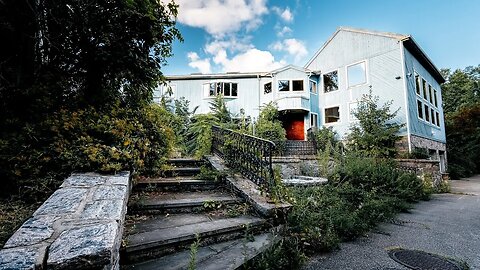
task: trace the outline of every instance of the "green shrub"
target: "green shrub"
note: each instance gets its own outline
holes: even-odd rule
[[[364,156],[377,157],[394,157],[398,151],[395,147],[395,143],[399,138],[398,134],[400,130],[404,125],[395,122],[394,120],[398,111],[390,112],[390,105],[393,103],[390,101],[381,106],[379,104],[379,97],[372,95],[371,89],[369,94],[363,96],[358,104],[358,108],[353,114],[359,121],[350,128],[350,133],[347,137],[348,145],[349,149]]]
[[[286,136],[286,132],[282,125],[281,121],[278,118],[279,114],[278,109],[276,103],[270,102],[262,107],[260,113],[259,118],[255,126],[255,136],[274,142],[276,146],[276,151],[281,152],[285,149]]]
[[[133,110],[116,106],[107,111],[99,111],[91,107],[72,111],[68,110],[62,110],[53,114],[48,118],[34,126],[26,126],[16,137],[12,134],[1,144],[1,151],[5,154],[0,157],[1,173],[13,189],[18,189],[21,182],[23,186],[42,186],[38,179],[48,179],[55,178],[60,180],[66,175],[74,171],[94,171],[108,173],[128,170],[140,173],[153,174],[159,170],[164,159],[172,149],[173,131],[168,126],[169,111],[157,105],[149,105],[137,110]]]

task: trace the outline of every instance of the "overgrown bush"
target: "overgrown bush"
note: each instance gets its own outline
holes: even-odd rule
[[[163,160],[168,154],[172,147],[173,137],[173,131],[169,128],[170,114],[165,108],[154,104],[143,107],[139,110],[133,110],[116,106],[107,111],[100,111],[90,107],[73,111],[67,110],[62,110],[34,126],[26,126],[15,136],[10,136],[8,140],[1,141],[0,150],[3,154],[0,158],[1,174],[8,187],[18,189],[20,181],[23,186],[41,186],[40,179],[62,178],[73,171],[95,171],[108,173],[126,170],[149,174],[155,173],[159,170]]]
[[[260,113],[259,118],[255,126],[255,136],[265,139],[269,140],[275,143],[277,152],[281,152],[285,149],[286,136],[286,132],[282,125],[281,121],[278,118],[279,114],[277,106],[274,102],[270,102],[262,107]]]
[[[338,167],[334,174],[329,177],[330,180],[337,183],[348,183],[355,187],[360,188],[368,192],[373,191],[383,196],[389,196],[410,202],[428,198],[429,193],[425,188],[424,182],[412,173],[408,173],[398,170],[394,160],[369,158],[350,154],[346,156],[344,164]]]
[[[404,125],[395,122],[394,120],[398,111],[390,112],[391,101],[386,103],[382,106],[379,105],[379,97],[372,95],[371,89],[369,94],[363,96],[358,104],[358,108],[353,114],[359,121],[350,128],[350,132],[347,137],[347,141],[349,149],[365,156],[376,157],[394,157],[398,151],[395,147],[395,143],[399,138],[398,133]]]

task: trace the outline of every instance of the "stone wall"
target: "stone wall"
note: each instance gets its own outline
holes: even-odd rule
[[[91,173],[83,174],[73,174],[65,180],[59,189],[54,192],[12,236],[0,251],[0,269],[119,269],[119,250],[121,242],[128,198],[130,191],[130,175],[127,171],[116,175],[106,176]]]
[[[410,159],[409,159],[397,159],[398,164],[401,169],[407,171],[412,172],[419,176],[423,178],[427,175],[432,175],[432,183],[434,187],[438,187],[442,180],[442,173],[440,172],[439,161],[437,160]]]
[[[446,151],[446,144],[432,140],[413,135],[412,134],[410,138],[412,147],[422,148],[427,149],[433,149],[442,151]]]
[[[275,157],[272,159],[273,167],[279,166],[281,170],[282,178],[285,179],[290,179],[296,176],[302,175],[305,176],[320,176],[319,166],[316,157],[312,156],[311,157],[307,156],[298,156],[294,157]]]

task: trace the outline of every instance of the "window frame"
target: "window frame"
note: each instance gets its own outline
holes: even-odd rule
[[[322,79],[322,92],[325,94],[336,92],[340,90],[339,83],[339,69],[334,69],[332,70],[331,70],[322,74],[321,73]],[[337,73],[337,89],[335,90],[330,91],[326,92],[325,89],[325,81],[324,76],[328,74],[332,73],[335,72]]]
[[[355,88],[360,86],[367,85],[369,81],[368,76],[368,69],[367,60],[365,59],[360,61],[359,61],[345,66],[345,73],[346,83],[347,89]],[[349,81],[348,68],[362,63],[364,63],[365,67],[364,73],[365,77],[365,82],[352,85],[349,84]]]
[[[208,85],[208,95],[204,98],[215,98],[220,93],[222,94],[224,98],[233,99],[238,98],[238,82],[229,81],[225,81],[221,80],[223,81],[215,81],[207,82],[201,85]],[[225,84],[229,84],[229,90],[230,94],[229,95],[225,95]],[[218,84],[222,84],[220,88],[218,88]],[[237,94],[233,95],[234,91]],[[213,96],[212,93],[212,89],[213,91]],[[212,87],[213,84],[213,89]],[[236,85],[235,87],[233,86]]]
[[[333,125],[338,124],[342,122],[341,113],[341,105],[330,105],[329,107],[325,107],[323,110],[323,125]],[[334,107],[338,107],[338,115],[339,113],[338,121],[334,122],[326,122],[327,119],[326,112],[327,109],[336,108]]]

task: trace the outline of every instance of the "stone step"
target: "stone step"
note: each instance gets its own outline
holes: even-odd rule
[[[267,224],[264,219],[247,215],[232,218],[218,217],[209,217],[208,215],[196,214],[182,214],[178,215],[170,215],[162,217],[158,217],[154,219],[137,223],[128,228],[130,232],[125,240],[126,244],[122,252],[122,262],[127,263],[137,262],[149,258],[157,258],[163,255],[170,254],[176,251],[189,248],[190,244],[194,242],[197,237],[201,240],[201,244],[204,245],[230,240],[242,237],[248,229],[248,233],[254,233],[264,229]]]
[[[172,158],[167,160],[167,163],[173,166],[178,167],[199,167],[205,164],[205,161],[193,158]]]
[[[227,205],[236,204],[243,202],[240,198],[233,196],[230,193],[220,190],[214,191],[179,192],[147,192],[133,197],[129,206],[129,211],[132,213],[175,213],[198,212],[200,211],[217,209]]]
[[[134,190],[145,190],[168,191],[190,191],[207,190],[211,190],[215,189],[219,186],[219,182],[215,182],[214,180],[209,180],[197,179],[190,177],[177,177],[163,178],[157,177],[159,178],[144,178],[139,180],[134,187]]]
[[[162,174],[163,176],[168,178],[169,177],[190,176],[194,176],[200,173],[201,171],[200,167],[171,167],[162,172]]]
[[[220,243],[198,248],[195,259],[195,269],[222,270],[239,269],[247,262],[253,259],[277,242],[279,238],[269,233],[266,233],[254,236],[253,241],[249,241],[243,238]],[[152,260],[126,266],[122,266],[122,269],[133,270],[133,269],[148,270],[164,269],[165,270],[173,270],[188,269],[191,260],[190,255],[190,250],[183,251]]]

